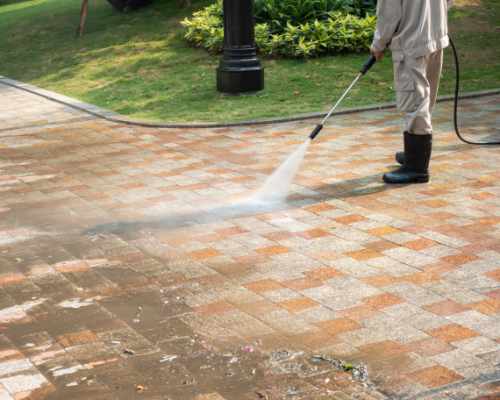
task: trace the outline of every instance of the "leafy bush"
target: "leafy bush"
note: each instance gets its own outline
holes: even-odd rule
[[[369,14],[363,17],[345,12],[346,8],[341,8],[341,11],[329,11],[322,14],[310,14],[315,16],[302,22],[293,22],[293,18],[277,23],[274,19],[258,22],[255,27],[255,39],[258,50],[263,54],[302,58],[346,52],[360,52],[368,49],[372,38],[376,23],[375,16]],[[181,23],[187,28],[185,38],[195,46],[204,48],[212,52],[217,53],[222,51],[224,34],[223,23],[222,3],[220,0],[215,3],[201,10],[194,13],[192,18],[186,19]],[[297,4],[308,1],[322,3],[330,2],[345,7],[363,0],[295,0]],[[269,2],[288,2],[292,3],[294,0],[262,0]],[[301,10],[305,10],[304,6]]]
[[[290,56],[302,58],[328,54],[336,54],[344,52],[361,52],[369,49],[375,26],[375,17],[369,16],[365,18],[361,18],[353,15],[335,12],[329,14],[326,20],[321,21],[316,20],[297,25],[288,24],[282,34],[271,34],[271,47],[267,54],[278,54],[284,56]],[[259,43],[256,44],[260,48]]]
[[[215,3],[206,7],[200,11],[194,12],[192,18],[187,18],[182,21],[182,25],[186,27],[185,39],[186,39],[195,46],[204,48],[211,52],[217,53],[222,52],[224,35],[222,2],[220,0]]]
[[[254,5],[254,10],[256,22],[269,23],[273,32],[281,32],[286,26],[288,22],[295,25],[316,20],[328,20],[329,12],[336,11],[365,17],[367,13],[373,13],[376,0],[255,0]]]

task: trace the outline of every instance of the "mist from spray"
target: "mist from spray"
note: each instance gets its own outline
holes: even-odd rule
[[[85,235],[95,235],[101,233],[111,233],[120,235],[135,234],[142,229],[153,230],[166,230],[208,223],[220,222],[221,220],[251,215],[264,211],[268,212],[283,209],[284,201],[288,195],[291,184],[305,156],[311,140],[309,138],[298,147],[266,180],[263,184],[253,195],[235,199],[228,199],[211,204],[197,206],[196,210],[178,211],[174,213],[158,214],[158,210],[147,209],[153,213],[149,218],[133,221],[118,221],[97,225],[85,231]],[[0,235],[0,245],[2,238]]]
[[[305,156],[311,140],[308,138],[305,142],[298,147],[266,180],[264,183],[248,201],[252,203],[263,204],[282,202],[285,200],[289,192],[290,187],[295,176]]]

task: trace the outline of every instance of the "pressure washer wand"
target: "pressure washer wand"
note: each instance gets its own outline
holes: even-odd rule
[[[375,64],[376,60],[374,56],[372,55],[363,66],[359,73],[335,104],[328,113],[323,119],[320,124],[317,125],[311,133],[309,137],[313,141],[323,128],[324,125],[338,106],[356,84],[362,76],[366,74],[373,65]]]

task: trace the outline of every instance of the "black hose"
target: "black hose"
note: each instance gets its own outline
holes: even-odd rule
[[[473,145],[500,145],[500,141],[486,142],[475,142],[464,138],[460,132],[458,125],[458,106],[460,86],[460,69],[458,55],[456,48],[451,38],[449,40],[453,53],[455,62],[456,80],[454,99],[454,109],[453,113],[454,127],[456,134],[459,139],[465,143]]]

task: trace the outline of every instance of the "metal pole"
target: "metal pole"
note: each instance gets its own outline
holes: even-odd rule
[[[264,87],[264,72],[257,55],[254,36],[253,0],[223,0],[224,24],[224,45],[223,56],[220,61],[217,71],[217,90],[221,92],[232,93],[248,92],[262,90]]]

